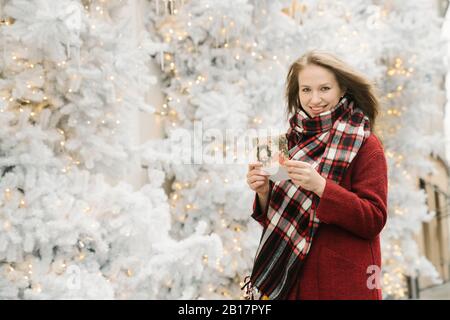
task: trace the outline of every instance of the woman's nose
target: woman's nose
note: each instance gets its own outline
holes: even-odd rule
[[[313,92],[312,95],[311,100],[311,104],[315,105],[321,102],[321,99],[319,93],[315,92]]]

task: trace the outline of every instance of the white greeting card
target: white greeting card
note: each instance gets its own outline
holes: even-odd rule
[[[261,170],[269,174],[270,174],[269,179],[275,182],[290,179],[284,164],[285,161],[289,159],[288,149],[286,135],[282,134],[283,135],[264,137],[257,137],[253,139],[253,143],[252,160],[261,162],[262,166]]]

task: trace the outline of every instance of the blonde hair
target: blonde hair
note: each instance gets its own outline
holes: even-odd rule
[[[308,65],[312,64],[323,67],[332,72],[335,76],[341,90],[346,91],[346,94],[350,96],[358,108],[360,108],[369,119],[371,128],[373,129],[380,105],[377,95],[377,89],[366,76],[353,69],[346,63],[335,56],[327,52],[317,50],[313,50],[306,53],[299,58],[290,66],[286,81],[286,89],[285,94],[287,106],[287,115],[293,114],[302,108],[299,97],[299,92],[298,75],[301,70]]]

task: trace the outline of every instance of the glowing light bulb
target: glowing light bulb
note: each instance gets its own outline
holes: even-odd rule
[[[9,231],[11,228],[11,223],[9,221],[5,221],[3,224],[4,229],[5,231]]]

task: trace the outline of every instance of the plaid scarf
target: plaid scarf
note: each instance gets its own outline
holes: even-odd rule
[[[251,276],[247,277],[243,289],[247,288],[247,297],[253,299],[257,295],[264,296],[270,299],[285,299],[296,278],[311,247],[313,238],[320,222],[316,216],[316,211],[320,198],[312,192],[297,186],[290,180],[274,182],[267,216],[269,223],[263,232],[256,255]],[[289,121],[290,127],[286,134],[288,141],[289,159],[303,161],[311,164],[323,177],[340,183],[346,170],[365,140],[370,134],[369,120],[359,108],[355,107],[349,96],[344,96],[334,108],[311,119],[303,110],[297,112]]]

